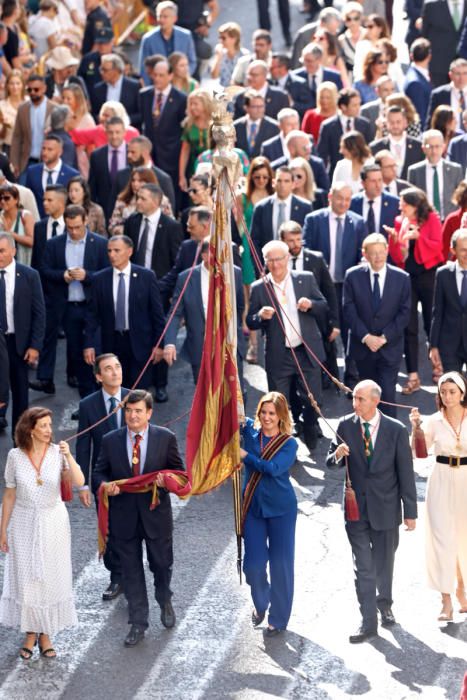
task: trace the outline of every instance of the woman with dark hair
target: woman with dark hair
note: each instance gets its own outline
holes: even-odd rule
[[[79,487],[84,484],[84,476],[72,455],[68,443],[63,441],[56,445],[52,443],[52,411],[41,407],[34,407],[26,410],[19,419],[15,431],[16,448],[9,451],[5,471],[5,489],[3,497],[0,533],[0,549],[6,556],[3,591],[0,603],[0,623],[9,627],[19,627],[27,635],[20,651],[21,659],[30,660],[37,642],[41,655],[48,659],[56,657],[50,637],[65,628],[78,623],[73,599],[70,530],[68,514],[61,497],[60,486],[63,470],[70,470],[72,485]]]
[[[243,568],[247,582],[250,586],[254,607],[252,614],[253,627],[260,625],[269,610],[268,625],[265,631],[267,637],[275,636],[286,629],[292,608],[294,579],[294,549],[297,502],[294,490],[290,482],[289,471],[295,463],[298,442],[292,437],[293,427],[285,395],[274,391],[266,394],[259,400],[254,421],[247,418],[242,431],[244,448],[239,451],[245,467],[242,513],[242,519],[245,549]],[[270,584],[266,573],[269,562]]]
[[[91,201],[91,196],[88,182],[81,176],[74,176],[68,181],[67,188],[68,196],[66,204],[80,205],[86,210],[87,218],[87,225],[91,231],[107,237],[107,232],[105,224],[105,216],[102,207],[96,203]]]
[[[364,76],[364,64],[366,56],[371,49],[376,47],[377,42],[381,39],[386,38],[390,38],[390,33],[388,25],[385,19],[381,16],[377,14],[371,14],[366,18],[365,29],[365,37],[359,41],[356,47],[354,60],[353,81],[361,80]]]
[[[210,173],[206,172],[198,172],[190,178],[188,193],[191,202],[190,206],[182,210],[179,217],[184,231],[185,238],[191,238],[187,230],[188,216],[193,206],[205,206],[214,212],[214,203],[212,198],[213,192],[213,182]]]
[[[361,133],[357,131],[349,131],[341,137],[340,148],[340,152],[344,157],[337,162],[333,175],[332,183],[341,182],[346,182],[352,189],[353,195],[362,189],[360,174],[363,166],[374,162],[371,152]]]
[[[467,180],[462,180],[454,191],[451,201],[459,208],[449,214],[444,221],[442,230],[443,248],[443,255],[445,263],[449,259],[454,259],[454,257],[450,251],[451,247],[451,238],[455,231],[462,227],[462,219],[465,212],[467,212]]]
[[[339,72],[344,87],[350,87],[350,82],[349,77],[344,60],[342,57],[337,37],[324,28],[318,28],[318,29],[313,39],[314,42],[318,43],[323,51],[323,55],[322,64],[324,68],[329,68]]]
[[[457,128],[458,122],[457,117],[452,107],[445,105],[439,105],[434,111],[431,118],[430,129],[436,129],[442,133],[444,139],[445,145],[443,156],[445,156],[447,152],[449,144],[452,138],[457,135]]]
[[[467,416],[466,381],[460,373],[452,371],[441,376],[438,383],[438,411],[423,420],[423,429],[427,446],[435,454],[435,464],[428,480],[426,495],[426,563],[429,586],[442,594],[442,608],[438,620],[444,622],[453,620],[453,606],[451,596],[455,591],[460,607],[459,612],[467,614],[467,598],[465,588],[467,577],[467,511],[465,500],[467,489]],[[421,424],[421,415],[415,407],[410,414],[410,420],[414,429]]]
[[[355,81],[354,87],[360,93],[362,104],[378,99],[375,87],[377,80],[388,72],[388,68],[390,62],[387,55],[383,50],[376,48],[371,48],[365,56],[363,67],[363,79]]]
[[[15,185],[4,185],[0,187],[0,228],[11,235],[15,241],[16,247],[16,259],[18,262],[29,266],[31,262],[33,241],[34,241],[34,219],[31,213],[23,208],[20,202],[20,196],[19,191]]]
[[[110,236],[123,234],[125,220],[136,211],[136,196],[139,189],[143,184],[149,183],[159,185],[159,182],[153,170],[144,166],[140,166],[132,169],[128,183],[118,196],[108,226],[108,232]],[[173,217],[172,209],[169,200],[164,194],[161,203],[161,209],[164,214]]]
[[[425,193],[418,188],[410,187],[400,192],[400,205],[401,215],[395,219],[395,227],[383,226],[389,237],[389,255],[395,264],[410,273],[412,294],[410,322],[405,332],[405,355],[408,378],[402,390],[403,394],[408,395],[420,390],[420,379],[418,373],[418,302],[422,304],[423,324],[428,339],[430,330],[435,276],[437,267],[444,262],[442,248],[442,229],[439,217],[430,204]],[[433,380],[438,379],[442,371],[438,365],[433,365]]]

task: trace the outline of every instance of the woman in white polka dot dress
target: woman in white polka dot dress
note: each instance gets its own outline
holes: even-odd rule
[[[71,454],[68,443],[52,444],[52,427],[51,410],[35,406],[25,411],[18,422],[15,433],[17,448],[9,451],[5,472],[6,486],[3,499],[0,532],[0,549],[7,554],[2,597],[0,601],[0,623],[10,627],[18,627],[27,634],[19,655],[25,660],[30,659],[37,641],[42,655],[49,659],[56,656],[50,637],[62,629],[77,623],[72,587],[71,548],[70,527],[68,514],[60,493],[61,472],[64,466],[70,469],[73,485],[80,486],[84,484],[84,476]]]

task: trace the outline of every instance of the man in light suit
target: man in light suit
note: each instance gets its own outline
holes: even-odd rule
[[[92,477],[93,490],[96,494],[102,484],[113,502],[111,506],[113,542],[121,560],[124,592],[128,602],[130,630],[124,641],[125,646],[134,647],[142,640],[148,625],[149,609],[141,544],[145,542],[149,566],[154,578],[156,600],[160,607],[162,624],[167,628],[175,626],[176,618],[171,601],[172,593],[170,587],[173,562],[173,548],[172,544],[173,522],[170,497],[165,485],[163,473],[157,476],[159,503],[156,508],[150,509],[152,493],[121,493],[114,481],[166,469],[184,470],[184,466],[179,453],[175,436],[170,430],[149,424],[152,413],[152,398],[149,392],[140,390],[129,393],[125,407],[125,426],[104,436],[99,456]]]
[[[353,394],[354,414],[342,419],[338,425],[335,438],[330,446],[326,466],[341,466],[345,457],[359,512],[359,520],[350,520],[346,511],[346,531],[352,550],[354,565],[356,591],[362,619],[358,630],[349,637],[349,643],[363,643],[377,634],[378,620],[376,612],[380,611],[382,626],[388,627],[396,623],[392,608],[392,585],[395,555],[399,539],[399,526],[402,521],[402,501],[404,524],[407,530],[412,531],[416,527],[417,507],[417,498],[411,450],[406,428],[400,422],[380,413],[378,407],[381,395],[381,388],[375,381],[367,379],[356,385]]]
[[[338,71],[331,69],[323,68],[323,52],[319,44],[314,43],[310,43],[303,49],[300,60],[304,68],[293,71],[295,75],[305,80],[309,90],[309,101],[305,109],[312,109],[316,108],[317,102],[317,90],[320,84],[325,81],[333,82],[339,91],[343,87],[342,80]]]
[[[382,400],[395,403],[397,377],[404,349],[404,333],[409,321],[411,305],[411,295],[410,278],[407,273],[391,265],[387,265],[388,245],[385,237],[379,233],[372,233],[363,240],[362,252],[367,264],[357,266],[348,270],[345,277],[343,293],[343,313],[346,324],[349,329],[349,357],[355,361],[361,379],[372,379],[382,387]],[[384,406],[383,410],[386,414],[395,418],[397,414],[396,408],[392,406]]]
[[[467,59],[458,58],[452,61],[449,67],[449,80],[451,81],[432,90],[425,127],[428,130],[431,126],[431,118],[436,108],[440,105],[447,105],[451,107],[458,119],[458,129],[464,130],[462,115],[467,105]]]
[[[407,178],[410,183],[426,192],[429,202],[435,207],[442,221],[455,209],[455,205],[451,201],[454,190],[462,179],[464,174],[460,165],[445,160],[442,156],[445,147],[443,135],[440,131],[432,129],[424,132],[422,147],[426,157],[422,162],[410,167]]]
[[[426,0],[423,5],[421,35],[430,41],[432,49],[432,60],[430,66],[431,81],[435,87],[443,85],[446,81],[451,61],[455,59],[458,42],[460,38],[460,33],[467,8],[464,2],[449,3],[445,0]]]
[[[80,466],[85,478],[85,485],[79,488],[79,499],[85,507],[91,507],[91,499],[90,486],[92,475],[99,454],[103,436],[109,432],[125,425],[124,411],[120,408],[114,415],[109,416],[130,391],[122,386],[122,368],[117,356],[111,353],[107,353],[97,357],[94,367],[94,374],[100,388],[80,401],[79,408],[79,416],[78,437],[76,443],[76,459]],[[110,573],[110,582],[102,597],[106,601],[114,599],[123,592],[121,564],[113,542],[112,532],[110,530],[105,553],[103,557],[104,564]],[[105,415],[109,415],[108,421],[99,422]]]
[[[265,61],[255,60],[250,63],[247,69],[247,84],[250,88],[259,92],[264,96],[265,102],[265,114],[272,119],[276,119],[279,111],[284,108],[290,106],[290,102],[288,94],[282,89],[270,86],[267,81],[268,71],[268,65]],[[239,119],[245,115],[245,100],[246,90],[237,95],[234,100],[234,118]]]
[[[139,107],[139,100],[140,82],[134,79],[126,77],[124,74],[125,65],[123,60],[119,55],[110,53],[102,56],[99,69],[102,77],[101,81],[94,85],[91,91],[91,102],[93,115],[97,121],[101,107],[105,102],[111,100],[119,102],[123,105],[130,119],[130,122],[134,127],[139,128],[141,123],[141,117]]]
[[[290,168],[283,166],[276,171],[275,180],[275,194],[259,202],[254,208],[251,225],[251,237],[260,256],[261,250],[268,241],[279,239],[279,229],[282,223],[290,220],[297,221],[302,226],[306,215],[312,211],[312,205],[306,200],[292,194],[293,180]]]
[[[176,25],[178,14],[178,10],[177,5],[169,0],[164,0],[156,5],[156,14],[158,25],[155,29],[145,34],[142,41],[139,56],[139,71],[146,85],[150,85],[150,80],[145,70],[144,59],[148,56],[159,54],[168,58],[169,55],[175,51],[185,54],[189,62],[190,75],[194,73],[197,67],[197,63],[195,47],[192,35],[190,31]]]
[[[374,233],[385,233],[385,226],[394,226],[394,220],[399,214],[399,199],[383,190],[383,178],[381,168],[378,164],[364,165],[361,171],[361,180],[364,191],[353,196],[351,201],[350,210],[362,216],[365,221],[365,229],[367,234]]]
[[[398,176],[402,179],[406,179],[409,168],[413,165],[420,162],[423,158],[422,146],[420,140],[407,136],[408,121],[404,110],[398,105],[391,105],[386,111],[386,120],[388,132],[388,136],[381,138],[370,143],[370,148],[373,155],[375,155],[381,150],[389,150],[396,160],[398,167]]]
[[[305,377],[307,384],[319,404],[321,396],[321,371],[317,362],[305,345],[313,351],[321,363],[325,357],[321,333],[319,329],[319,320],[324,320],[329,310],[326,301],[319,290],[313,273],[288,271],[289,252],[287,244],[281,241],[271,241],[263,247],[262,251],[269,273],[266,281],[258,280],[251,287],[250,304],[247,319],[247,326],[252,330],[261,330],[265,337],[265,365],[269,390],[282,392],[290,403],[291,386],[296,386],[303,416],[304,434],[305,443],[310,451],[315,448],[318,434],[317,414],[310,404],[307,394],[307,389],[297,368],[292,351],[293,350]],[[285,326],[286,337],[276,314],[281,313],[282,321]],[[275,297],[276,302],[274,307],[267,290]]]
[[[241,149],[246,152],[250,159],[260,155],[261,147],[263,142],[278,135],[279,131],[279,127],[277,121],[265,115],[265,99],[260,93],[249,88],[245,93],[244,100],[244,104],[246,115],[234,121],[234,126],[236,134],[236,147]]]
[[[44,191],[48,185],[61,185],[65,187],[72,177],[79,175],[79,171],[67,165],[62,161],[63,143],[59,137],[51,134],[45,136],[41,149],[41,163],[30,165],[27,169],[25,174],[24,185],[32,191],[35,197],[41,218],[45,216],[43,201]]]
[[[286,107],[278,112],[277,116],[277,120],[279,127],[279,134],[262,142],[260,150],[260,154],[268,159],[271,163],[280,159],[287,158],[285,154],[287,150],[285,140],[289,132],[293,130],[299,131],[300,127],[300,121],[298,112],[290,107]]]
[[[411,63],[406,73],[403,88],[404,92],[414,105],[420,117],[421,124],[425,125],[432,90],[432,86],[429,71],[429,66],[431,59],[431,44],[426,38],[418,38],[413,43],[410,48]]]
[[[384,120],[384,108],[387,97],[395,92],[396,88],[391,78],[387,75],[383,75],[376,81],[375,88],[378,98],[367,103],[362,106],[360,112],[360,117],[367,119],[370,124],[370,142],[374,140],[375,137],[378,120]]]
[[[410,187],[410,183],[397,177],[398,166],[396,160],[389,150],[384,150],[384,149],[375,155],[375,163],[380,166],[382,174],[384,190],[395,197],[399,197],[401,191],[405,188]]]

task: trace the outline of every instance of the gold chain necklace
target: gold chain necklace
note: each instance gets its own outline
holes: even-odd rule
[[[446,420],[449,425],[454,433],[454,434],[456,438],[456,449],[459,453],[461,449],[460,437],[463,423],[465,415],[465,410],[464,408],[462,415],[462,417],[457,432],[454,426],[451,422],[447,415],[446,411],[443,412]]]

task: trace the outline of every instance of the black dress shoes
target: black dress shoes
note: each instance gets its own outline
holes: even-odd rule
[[[29,388],[30,388],[36,391],[42,392],[48,394],[55,394],[55,386],[53,382],[48,380],[34,380],[29,382]]]
[[[362,624],[355,633],[349,636],[349,642],[352,644],[357,644],[362,643],[376,636],[377,636],[377,627],[367,627],[366,625]]]
[[[74,410],[71,415],[71,420],[78,421],[79,419],[79,409]]]
[[[108,587],[102,595],[103,600],[108,601],[112,600],[116,598],[123,593],[123,586],[119,583],[110,583]]]
[[[396,622],[396,621],[392,611],[390,607],[386,609],[380,611],[381,617],[381,623],[383,627],[389,627],[397,623]]]
[[[129,632],[124,641],[124,645],[127,647],[133,647],[137,645],[144,637],[145,633],[145,628],[141,627],[137,625],[132,625]]]
[[[72,388],[77,388],[79,387],[79,383],[77,377],[75,376],[68,376],[67,379],[67,384]]]
[[[170,601],[161,606],[161,621],[164,626],[169,629],[174,627],[176,621],[176,617],[172,605]]]
[[[316,448],[318,439],[318,424],[313,424],[311,425],[304,425],[303,434],[303,438],[302,438],[305,443],[307,448],[311,452]]]
[[[256,610],[253,610],[252,613],[251,618],[253,626],[256,627],[261,624],[261,623],[264,619],[265,615],[265,611],[259,614],[256,613]]]
[[[156,388],[154,397],[156,403],[164,403],[168,401],[168,396],[167,392],[165,388]]]

